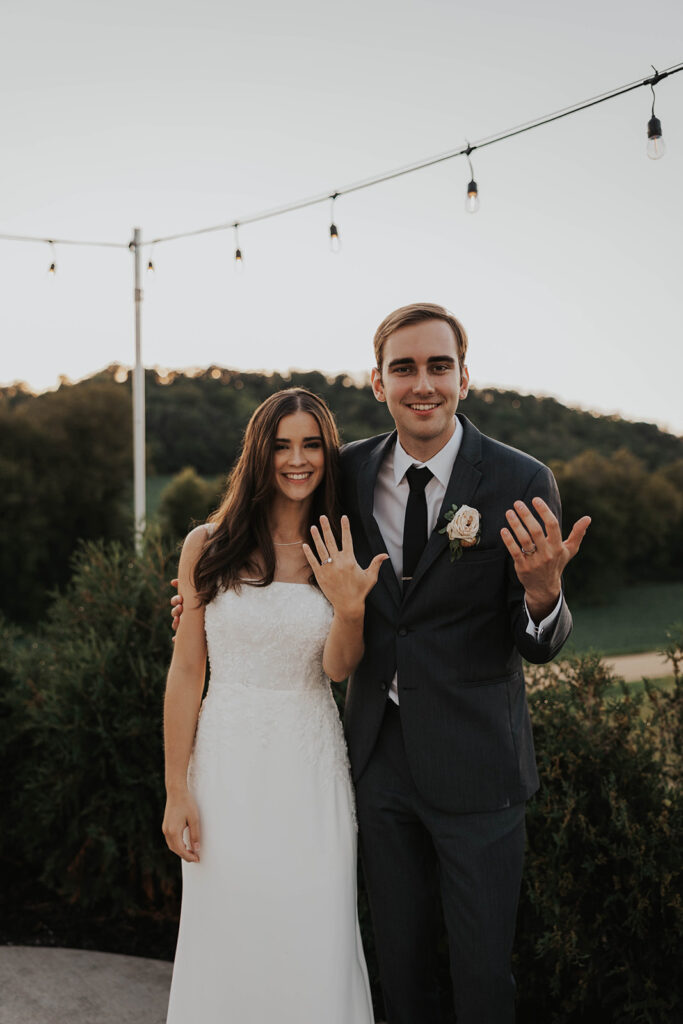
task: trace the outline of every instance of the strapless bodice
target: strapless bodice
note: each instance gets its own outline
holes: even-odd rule
[[[243,584],[239,593],[230,590],[219,593],[205,609],[205,626],[211,672],[210,692],[225,687],[235,686],[277,690],[309,690],[328,685],[322,669],[322,653],[333,615],[331,606],[318,589],[306,584],[274,582],[265,588]]]

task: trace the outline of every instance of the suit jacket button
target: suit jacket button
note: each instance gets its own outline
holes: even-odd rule
[[[380,685],[380,689],[384,692],[386,692],[388,688],[386,682],[382,682],[378,685]]]
[[[408,636],[407,635],[409,631],[407,627],[403,626],[398,629],[398,635],[402,637]]]

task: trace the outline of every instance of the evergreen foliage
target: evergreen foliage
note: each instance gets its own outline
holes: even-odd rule
[[[174,539],[182,539],[196,525],[205,521],[209,514],[218,505],[224,480],[220,477],[207,480],[202,479],[193,467],[186,467],[170,481],[161,493],[158,514],[159,524],[165,536]]]
[[[0,748],[2,787],[2,872],[21,891],[37,882],[88,913],[116,915],[176,910],[178,869],[165,847],[160,827],[164,793],[161,715],[165,677],[171,654],[168,581],[176,572],[175,561],[150,537],[142,559],[116,542],[83,543],[74,556],[72,580],[63,596],[54,595],[43,629],[28,635],[2,621],[4,642],[0,656],[3,691],[0,697]]]
[[[69,561],[78,541],[102,537],[123,539],[131,534],[133,514],[129,511],[132,469],[132,452],[130,398],[126,389],[107,376],[31,397],[18,389],[6,389],[0,400],[0,519],[4,525],[0,537],[0,575],[4,584],[0,592],[0,610],[19,621],[41,616],[51,588],[65,584],[69,576]]]
[[[179,901],[179,863],[166,847],[160,829],[164,803],[161,725],[164,679],[171,652],[168,581],[176,569],[172,557],[150,536],[141,559],[117,543],[90,542],[79,547],[69,587],[52,601],[44,625],[35,634],[1,622],[4,643],[0,649],[0,790],[2,841],[0,871],[14,883],[5,900],[29,903],[29,893],[40,878],[45,904],[66,902],[117,950],[127,950],[115,941],[121,920],[128,923],[131,952],[146,953],[137,940],[145,921],[166,920],[173,934]],[[615,700],[606,694],[614,681],[594,657],[532,671],[530,701],[542,789],[529,808],[527,856],[516,943],[516,968],[520,997],[520,1024],[577,1024],[602,1018],[620,1024],[677,1024],[683,1011],[683,862],[683,795],[680,790],[683,743],[683,635],[672,635],[668,655],[677,666],[674,692],[652,690]],[[365,902],[361,902],[370,974],[377,977]]]
[[[668,651],[677,669],[673,694],[647,687],[645,694],[635,695],[625,687],[622,699],[608,698],[615,680],[595,655],[562,664],[559,678],[555,667],[535,669],[530,702],[542,789],[530,804],[527,819],[528,843],[516,945],[521,1016],[530,1022],[539,1019],[566,1024],[602,1019],[619,1024],[677,1022],[683,1015],[683,864],[680,853],[683,840],[683,795],[680,786],[683,763],[683,680],[679,674],[683,651],[683,628],[679,628]]]

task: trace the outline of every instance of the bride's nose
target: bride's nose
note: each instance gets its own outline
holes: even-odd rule
[[[293,446],[290,452],[290,457],[289,461],[291,465],[296,466],[304,464],[307,461],[305,451],[303,447]]]

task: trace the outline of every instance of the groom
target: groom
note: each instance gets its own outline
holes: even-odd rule
[[[542,664],[556,656],[571,630],[571,616],[562,595],[561,573],[576,552],[591,520],[584,516],[562,542],[558,491],[552,473],[535,459],[486,437],[455,409],[468,392],[467,337],[461,323],[441,306],[417,303],[392,312],[377,329],[372,386],[377,401],[386,402],[397,427],[392,433],[347,445],[342,451],[343,507],[352,525],[356,557],[362,565],[384,550],[390,555],[366,601],[364,657],[349,682],[344,720],[357,797],[361,854],[371,908],[388,1024],[436,1024],[440,1019],[435,966],[441,907],[448,935],[454,1002],[458,1024],[507,1024],[514,1020],[514,984],[510,963],[523,861],[525,802],[539,786],[521,660]]]

